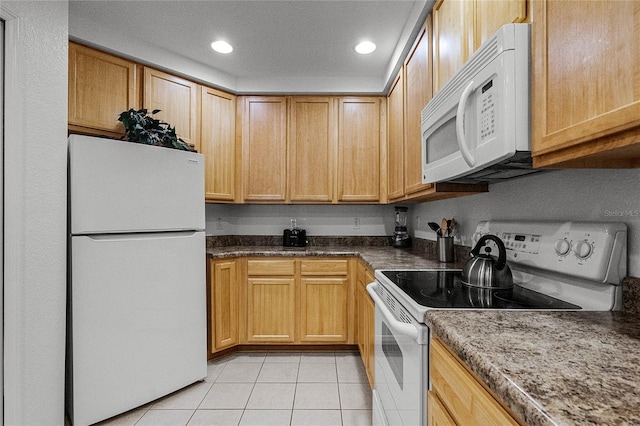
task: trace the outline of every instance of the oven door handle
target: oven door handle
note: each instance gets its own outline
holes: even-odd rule
[[[397,333],[408,336],[417,341],[418,339],[418,331],[414,325],[405,323],[397,320],[380,297],[374,290],[374,286],[380,285],[375,281],[367,285],[367,291],[373,300],[377,308],[379,308],[383,315],[388,325]]]

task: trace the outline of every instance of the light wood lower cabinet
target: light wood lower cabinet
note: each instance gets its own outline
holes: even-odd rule
[[[428,405],[428,426],[443,425],[518,425],[519,423],[483,386],[446,347],[439,339],[435,338],[431,340],[430,355],[430,377],[432,388],[427,397]]]
[[[351,291],[350,281],[348,275],[349,267],[347,260],[300,260],[300,273],[300,342],[317,342],[346,343],[349,337],[348,333],[349,325],[348,307],[350,299],[349,295]]]
[[[209,287],[208,291],[209,297],[209,352],[214,353],[220,350],[236,345],[238,342],[239,295],[238,276],[238,261],[235,259],[218,261],[212,259],[209,263]]]
[[[366,289],[366,285],[374,280],[373,272],[360,260],[357,268],[356,291],[356,306],[357,342],[358,346],[371,388],[374,386],[374,361],[375,315],[375,305],[368,293]]]
[[[271,344],[275,343],[296,344],[346,344],[353,343],[353,321],[348,314],[354,310],[349,308],[353,302],[352,270],[352,259],[248,258],[246,268],[246,292],[244,322],[244,339],[239,343],[254,344]]]
[[[248,259],[247,264],[247,281],[246,322],[247,331],[246,338],[247,343],[293,343],[295,339],[296,281],[295,272],[295,260],[266,260]]]

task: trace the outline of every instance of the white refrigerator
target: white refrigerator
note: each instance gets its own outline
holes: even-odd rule
[[[206,377],[206,293],[204,175],[203,155],[195,153],[101,138],[71,135],[69,139],[69,261],[66,390],[67,411],[75,426],[93,424],[161,397]]]

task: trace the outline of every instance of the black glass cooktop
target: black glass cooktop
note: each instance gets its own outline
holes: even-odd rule
[[[433,308],[445,308],[468,309],[474,308],[489,309],[519,309],[580,310],[579,306],[515,285],[509,289],[491,289],[474,287],[463,284],[461,280],[461,272],[455,271],[383,271],[384,275],[393,282],[416,302],[423,306]]]

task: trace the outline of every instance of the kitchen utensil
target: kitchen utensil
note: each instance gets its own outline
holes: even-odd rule
[[[447,236],[454,236],[455,226],[456,223],[455,218],[451,218],[453,219],[447,221]]]
[[[449,236],[447,234],[447,219],[443,218],[441,224],[441,232],[443,237]]]
[[[430,228],[431,229],[436,232],[438,236],[442,236],[442,234],[440,226],[434,222],[429,222],[428,225]]]
[[[487,234],[481,237],[471,252],[471,257],[464,266],[462,273],[462,280],[463,284],[476,287],[499,288],[511,288],[513,285],[513,279],[511,271],[506,262],[506,249],[501,239],[494,235]],[[485,246],[488,241],[492,241],[497,245],[499,252],[497,261],[491,255],[491,248]],[[480,253],[480,250],[485,247],[485,253]]]

